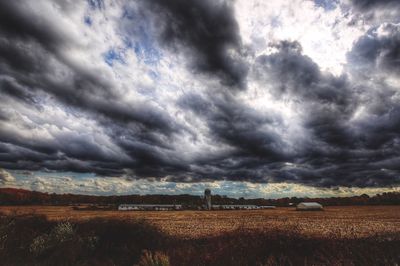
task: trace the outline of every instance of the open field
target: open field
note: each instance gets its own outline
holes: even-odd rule
[[[70,220],[76,222],[89,220],[95,218],[117,219],[127,221],[145,220],[150,224],[155,226],[168,235],[181,237],[188,239],[193,238],[215,236],[238,229],[263,231],[267,232],[276,230],[285,231],[292,231],[305,236],[338,239],[342,238],[351,239],[381,235],[389,235],[396,236],[400,235],[400,206],[362,206],[328,207],[322,212],[299,212],[291,208],[278,208],[274,210],[234,211],[163,211],[159,212],[147,211],[132,211],[128,212],[116,211],[78,211],[66,206],[0,206],[0,214],[10,215],[15,214],[35,214],[44,215],[50,220]]]
[[[134,265],[142,266],[157,265],[169,266],[174,265],[236,265],[240,266],[247,265],[400,265],[400,206],[327,207],[323,212],[298,212],[291,208],[278,208],[274,210],[234,211],[140,211],[124,212],[108,210],[97,211],[75,210],[71,207],[47,206],[1,206],[0,211],[0,260],[3,265]]]

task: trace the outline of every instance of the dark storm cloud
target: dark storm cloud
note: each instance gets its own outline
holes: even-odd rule
[[[348,58],[350,62],[363,71],[368,70],[375,72],[388,71],[398,75],[400,72],[400,27],[399,25],[387,23],[380,26],[371,28],[364,36],[357,40],[351,52],[349,53]]]
[[[63,46],[67,46],[71,41],[51,25],[50,21],[46,21],[28,12],[27,7],[18,2],[1,2],[0,7],[1,13],[0,20],[0,28],[2,36],[0,40],[0,55],[4,60],[0,67],[3,74],[7,74],[16,78],[20,86],[25,86],[35,90],[43,90],[55,96],[61,102],[114,120],[118,120],[124,123],[132,121],[140,124],[145,128],[167,133],[175,130],[173,121],[163,113],[140,104],[136,106],[120,104],[120,95],[116,95],[112,84],[93,70],[86,69],[66,58],[61,53]],[[71,74],[66,79],[56,80],[48,74],[54,74],[54,68],[60,68]],[[18,93],[16,89],[11,93]]]
[[[384,149],[386,153],[395,149],[392,149],[399,140],[398,132],[400,132],[400,104],[398,101],[398,86],[388,83],[386,80],[391,78],[398,79],[400,76],[400,29],[399,25],[386,23],[378,27],[371,28],[365,35],[360,37],[355,43],[352,50],[347,55],[349,61],[352,65],[353,75],[359,79],[376,81],[363,86],[361,90],[362,94],[360,105],[363,105],[370,119],[358,123],[361,128],[359,135],[361,140],[367,147],[377,149]]]
[[[256,70],[257,77],[263,82],[270,81],[274,82],[268,86],[277,98],[291,100],[297,103],[297,110],[303,114],[303,125],[308,135],[309,139],[307,143],[303,143],[303,149],[299,149],[295,156],[286,160],[291,164],[281,164],[275,170],[269,167],[271,179],[275,181],[290,181],[322,186],[345,185],[367,186],[372,185],[387,185],[393,182],[399,182],[396,168],[392,162],[399,154],[393,144],[399,141],[395,132],[398,128],[398,122],[397,105],[391,93],[381,94],[381,98],[374,95],[371,89],[356,85],[358,81],[351,81],[345,76],[337,77],[322,71],[311,59],[301,53],[301,47],[296,43],[282,42],[274,45],[279,51],[257,58],[258,66]],[[374,104],[381,112],[378,116],[374,116],[374,121],[363,120],[356,122],[352,120],[356,111],[362,106],[368,106],[368,111],[372,112]],[[373,165],[371,161],[379,162],[391,158],[384,169],[377,164]],[[353,49],[357,50],[357,43]]]
[[[21,1],[2,1],[0,4],[0,28],[2,31],[2,36],[21,38],[25,40],[34,39],[46,47],[56,49],[57,45],[60,45],[63,40],[63,35],[50,25],[45,20],[38,17],[33,18],[29,11],[29,7],[22,8]]]
[[[20,100],[30,104],[35,105],[36,101],[35,99],[35,95],[28,90],[27,88],[23,87],[11,79],[1,79],[0,77],[0,91],[3,93]]]
[[[144,1],[145,5],[153,14],[155,20],[155,24],[162,30],[159,36],[161,43],[171,48],[175,51],[182,51],[187,53],[191,59],[191,65],[194,70],[218,76],[223,84],[228,86],[245,87],[245,80],[247,73],[247,67],[241,57],[243,52],[241,41],[239,34],[239,28],[234,16],[233,1],[227,0],[193,0],[189,1],[183,0],[158,0],[154,1]],[[233,50],[237,55],[232,54]]]
[[[400,23],[400,1],[396,0],[352,0],[350,1],[352,8],[353,13],[354,11],[354,21],[359,19],[368,22],[368,24],[372,23],[374,25],[379,25],[385,22],[389,22]]]
[[[205,176],[217,178],[222,177],[234,180],[247,180],[255,182],[275,181],[280,182],[297,182],[321,186],[328,186],[336,184],[350,184],[360,182],[357,176],[336,177],[340,169],[335,165],[345,163],[347,150],[353,145],[350,130],[345,126],[353,108],[351,104],[353,95],[350,91],[345,77],[335,77],[328,73],[321,72],[318,66],[309,58],[301,54],[301,46],[297,43],[283,42],[275,45],[279,51],[270,55],[261,56],[257,59],[256,70],[256,75],[261,78],[261,83],[269,83],[274,91],[273,93],[277,98],[286,97],[300,104],[305,118],[303,122],[308,132],[310,139],[303,143],[286,143],[281,136],[286,130],[281,116],[276,114],[261,113],[240,103],[229,94],[225,93],[219,95],[213,94],[206,97],[194,94],[187,95],[181,99],[180,105],[185,108],[204,118],[214,139],[220,143],[224,143],[234,149],[219,157],[213,157],[197,161],[209,167],[199,167],[198,172]]]
[[[362,10],[367,10],[375,8],[389,8],[399,6],[400,4],[398,0],[351,0],[352,4],[356,7]]]
[[[266,76],[276,82],[276,86],[273,87],[273,92],[277,97],[281,97],[286,94],[290,96],[294,95],[304,100],[323,102],[327,102],[338,105],[346,105],[350,97],[350,92],[347,88],[346,77],[337,78],[330,74],[321,72],[317,64],[308,57],[303,55],[299,43],[284,41],[274,45],[279,51],[270,55],[259,56],[256,61],[260,65],[256,72],[259,77]]]
[[[345,76],[336,77],[328,73],[321,72],[317,64],[308,57],[301,54],[301,48],[297,42],[292,43],[284,41],[274,46],[278,48],[278,52],[268,55],[258,57],[257,61],[259,65],[257,75],[275,83],[272,85],[273,94],[278,98],[289,98],[302,104],[303,112],[309,113],[304,122],[305,126],[310,129],[319,139],[327,143],[337,146],[350,145],[352,144],[349,138],[350,134],[343,125],[353,111],[356,103],[356,100]]]
[[[122,175],[128,169],[132,169],[132,175],[142,177],[164,177],[169,175],[173,178],[188,180],[188,176],[193,176],[200,180],[206,178],[260,179],[266,173],[255,168],[263,163],[258,157],[271,161],[280,160],[288,155],[280,150],[279,136],[271,129],[261,129],[265,125],[270,123],[277,118],[267,118],[240,104],[233,97],[223,93],[220,101],[212,103],[215,111],[203,114],[212,132],[212,137],[235,148],[234,154],[215,155],[216,162],[204,161],[194,162],[194,170],[177,154],[168,142],[173,133],[182,130],[169,115],[159,110],[145,106],[124,105],[115,94],[111,84],[91,71],[69,60],[62,55],[61,48],[70,45],[69,39],[50,24],[27,11],[26,7],[17,1],[13,4],[2,3],[3,16],[0,18],[2,35],[0,49],[3,62],[0,66],[1,72],[8,77],[1,82],[3,91],[15,100],[32,103],[40,92],[47,93],[65,105],[72,107],[90,117],[95,117],[107,130],[108,135],[128,157],[111,155],[99,148],[99,144],[77,135],[68,135],[56,136],[52,141],[41,139],[30,140],[3,128],[0,133],[4,150],[1,165],[10,169],[44,170],[87,172],[94,172],[101,175]],[[167,5],[163,2],[155,2],[150,5],[158,11],[163,25],[160,40],[167,45],[179,50],[187,46],[192,53],[195,69],[210,74],[215,74],[222,79],[223,84],[231,86],[243,86],[246,72],[241,66],[237,67],[238,62],[228,54],[228,48],[240,52],[241,46],[231,4],[227,2],[217,3],[194,1],[190,3],[175,1]],[[66,78],[59,80],[48,77],[55,68],[60,68],[70,74]],[[195,115],[201,116],[198,110],[194,110],[196,102],[194,98],[190,104]],[[239,157],[232,165],[226,157],[231,155]],[[11,105],[12,101],[4,95],[3,100]],[[16,117],[7,117],[7,111],[3,119],[20,119]],[[210,164],[202,168],[203,163]],[[186,13],[185,8],[191,12]]]
[[[13,105],[13,101],[7,96],[33,106],[42,100],[36,97],[52,97],[65,106],[71,107],[79,113],[95,119],[101,124],[108,127],[109,135],[117,140],[125,135],[129,134],[138,140],[146,143],[150,153],[164,145],[160,140],[167,138],[183,129],[170,116],[161,109],[153,107],[146,103],[125,104],[120,100],[125,96],[116,94],[112,83],[108,81],[93,69],[88,69],[78,63],[71,60],[63,54],[63,48],[75,45],[66,33],[54,23],[30,11],[28,6],[21,1],[0,3],[0,69],[1,76],[0,81],[1,99],[3,107]],[[121,145],[122,151],[126,151],[132,158],[116,158],[108,154],[100,148],[101,143],[95,143],[78,135],[65,135],[55,140],[49,141],[44,139],[28,140],[11,131],[2,128],[0,132],[2,145],[10,145],[0,165],[12,169],[22,167],[28,169],[37,170],[41,168],[63,171],[93,172],[104,175],[121,174],[124,166],[129,163],[130,167],[135,166],[135,162],[143,162],[144,151]],[[17,117],[9,117],[7,113],[2,112],[1,116],[3,120],[21,119]],[[154,164],[162,163],[162,158],[153,155]],[[59,76],[57,71],[62,71],[65,75]],[[117,159],[117,163],[106,163]],[[19,151],[23,147],[25,154]]]
[[[76,46],[76,40],[55,21],[30,11],[23,1],[0,2],[0,123],[5,126],[0,127],[0,167],[12,170],[89,172],[104,176],[123,176],[127,178],[165,178],[171,181],[197,182],[207,180],[245,180],[253,182],[291,182],[319,186],[377,186],[399,184],[400,133],[400,109],[398,87],[385,81],[389,77],[399,78],[399,27],[394,24],[386,24],[372,29],[358,40],[348,55],[349,66],[348,75],[336,76],[323,70],[309,57],[303,54],[299,42],[281,41],[269,47],[274,52],[247,59],[241,41],[232,3],[228,1],[173,0],[167,1],[138,1],[139,10],[143,12],[141,19],[150,19],[153,24],[145,34],[153,34],[161,48],[181,53],[204,88],[198,91],[189,86],[167,108],[163,104],[135,99],[125,101],[128,96],[114,84],[110,73],[89,67],[69,57],[65,51]],[[287,102],[293,105],[296,121],[287,120],[284,113],[268,106],[269,102],[259,109],[246,102],[246,90],[232,90],[232,88],[246,88],[246,80],[251,77],[260,90],[265,90],[279,103]],[[64,115],[52,117],[46,102],[58,108],[83,125],[69,125],[67,121],[59,121]],[[92,12],[102,12],[107,8],[103,1],[87,1]],[[151,37],[144,40],[144,49],[154,50]],[[208,87],[210,77],[217,77],[222,83]],[[160,86],[162,93],[177,93],[172,89]],[[364,9],[373,5],[354,2]],[[67,8],[68,4],[64,1],[59,8]],[[374,80],[367,79],[368,74],[378,79]],[[150,69],[154,60],[145,65]],[[133,21],[130,27],[139,27]],[[292,122],[297,129],[292,132]],[[133,34],[132,39],[141,37]]]
[[[224,93],[220,95],[214,94],[207,99],[195,94],[186,95],[181,101],[181,106],[190,110],[205,119],[213,137],[219,142],[225,143],[236,148],[238,153],[249,156],[257,156],[269,159],[270,161],[284,158],[284,153],[280,139],[277,133],[273,132],[273,123],[278,124],[282,122],[278,116],[261,114],[252,109],[241,104],[231,95]]]

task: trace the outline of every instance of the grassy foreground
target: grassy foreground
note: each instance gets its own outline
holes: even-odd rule
[[[1,265],[157,265],[315,265],[395,265],[400,263],[400,235],[383,236],[385,235],[356,239],[335,239],[308,237],[292,232],[284,231],[258,232],[254,230],[239,229],[235,231],[217,236],[192,239],[183,239],[164,234],[156,227],[150,225],[143,221],[129,221],[102,219],[95,219],[84,221],[49,221],[43,216],[23,215],[25,216],[0,216],[0,257]]]

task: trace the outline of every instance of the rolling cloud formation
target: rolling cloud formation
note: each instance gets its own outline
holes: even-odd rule
[[[119,177],[127,179],[165,180],[170,182],[247,181],[258,183],[285,182],[321,187],[344,186],[370,187],[399,185],[400,181],[400,7],[399,1],[295,1],[290,5],[277,1],[180,0],[128,1],[29,1],[0,1],[0,167],[12,171],[36,171],[92,173],[99,177]],[[4,170],[0,171],[0,181],[14,181],[13,176]]]

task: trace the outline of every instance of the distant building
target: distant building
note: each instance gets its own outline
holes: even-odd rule
[[[211,198],[212,198],[211,191],[210,189],[205,189],[204,193],[205,207],[206,210],[247,210],[266,209],[273,209],[277,207],[273,206],[266,206],[248,205],[237,205],[233,204],[225,205],[212,205]]]
[[[276,206],[258,206],[260,210],[261,209],[276,209]]]
[[[122,211],[141,210],[150,210],[161,211],[176,210],[180,210],[182,209],[182,205],[170,204],[122,204],[118,206],[118,210]]]
[[[204,194],[205,203],[205,207],[207,210],[211,210],[212,209],[211,196],[211,190],[209,189],[205,189]]]
[[[230,210],[249,210],[266,209],[274,209],[277,207],[273,206],[266,206],[248,205],[212,205],[212,209]]]
[[[323,210],[323,206],[320,204],[316,202],[303,202],[298,204],[296,209],[300,211],[304,211],[319,210]]]
[[[208,210],[247,210],[270,209],[275,209],[275,206],[268,206],[246,205],[239,205],[235,204],[223,205],[212,205],[212,195],[210,189],[205,189],[204,193],[203,204],[197,206],[199,210],[203,209]],[[157,211],[178,210],[182,210],[183,206],[179,204],[122,204],[118,206],[118,210],[123,211],[145,210],[150,211]],[[188,208],[187,204],[185,207]]]

